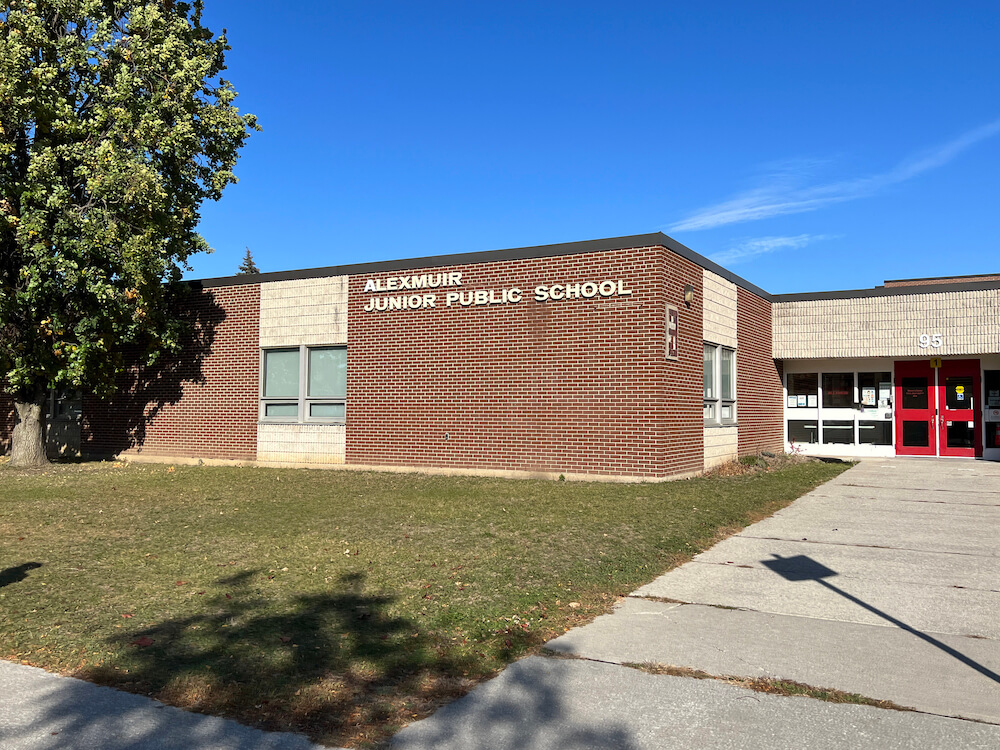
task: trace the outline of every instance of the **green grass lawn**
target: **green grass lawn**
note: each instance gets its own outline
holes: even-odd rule
[[[375,743],[565,630],[610,608],[614,600],[742,526],[771,513],[847,467],[813,461],[783,462],[781,470],[654,484],[576,483],[333,471],[105,464],[56,466],[42,471],[0,470],[0,656],[157,697],[166,702],[268,728],[302,731],[321,742],[359,745]]]

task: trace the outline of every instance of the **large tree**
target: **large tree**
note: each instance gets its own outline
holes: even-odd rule
[[[171,314],[171,297],[191,254],[210,249],[197,231],[201,201],[220,198],[224,187],[236,180],[232,171],[238,151],[256,124],[254,116],[237,111],[233,86],[222,77],[227,40],[202,26],[202,3],[161,0],[8,0],[0,14],[0,388],[13,396],[18,417],[13,436],[12,464],[31,465],[45,462],[44,405],[49,389],[72,389],[108,395],[116,377],[136,357],[148,361],[178,346],[182,326]]]

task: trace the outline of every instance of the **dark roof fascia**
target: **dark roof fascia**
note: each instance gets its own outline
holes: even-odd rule
[[[694,251],[670,237],[662,233],[657,233],[661,240],[659,244],[705,269],[722,277],[734,284],[768,301],[773,301],[773,295]]]
[[[882,297],[951,292],[958,292],[1000,289],[1000,280],[995,281],[967,282],[890,287],[878,287],[870,289],[833,291],[826,292],[781,294],[773,295],[772,299],[773,303]]]
[[[214,278],[187,282],[193,288],[211,288],[348,275],[362,275],[446,266],[475,264],[551,257],[643,247],[661,246],[714,273],[766,300],[773,299],[770,294],[688,248],[665,234],[653,233],[585,241],[479,252],[434,256],[297,270]]]
[[[903,279],[885,280],[884,284],[896,284],[904,282],[923,282],[964,279],[980,279],[989,276],[999,276],[1000,272],[996,273],[976,274],[930,277]]]

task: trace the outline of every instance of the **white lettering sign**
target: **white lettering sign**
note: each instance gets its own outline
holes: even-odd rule
[[[925,349],[929,347],[940,348],[943,343],[942,334],[928,334],[924,333],[919,335],[919,344],[920,348]]]
[[[519,288],[459,290],[448,291],[441,295],[433,293],[405,294],[369,298],[363,309],[367,312],[378,312],[400,310],[415,310],[442,307],[469,307],[520,304],[524,298],[524,292]],[[558,301],[632,296],[632,292],[621,279],[552,284],[535,286],[532,299],[537,302]],[[404,276],[395,276],[384,279],[367,279],[364,289],[364,293],[434,289],[462,286],[462,274],[458,272]]]
[[[461,285],[462,272],[454,272],[450,273],[443,273],[390,277],[386,279],[368,279],[364,289],[364,293],[375,292],[413,290],[457,286]]]

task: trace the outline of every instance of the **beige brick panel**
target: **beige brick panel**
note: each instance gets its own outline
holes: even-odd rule
[[[995,352],[1000,342],[1000,289],[841,299],[781,302],[773,304],[773,355],[775,359],[843,357],[889,357],[974,355]],[[920,346],[920,334],[940,335],[942,344],[939,348]]]
[[[260,347],[333,344],[347,344],[347,276],[330,277],[265,283],[261,285],[260,328]]]
[[[703,270],[703,336],[706,341],[733,348],[737,348],[737,288],[735,284],[709,271]]]
[[[260,423],[258,427],[257,440],[257,460],[262,461],[326,464],[341,464],[345,463],[346,443],[346,427],[342,425],[316,424],[276,424]]]
[[[731,427],[712,427],[704,429],[704,466],[705,470],[736,460],[738,456],[738,429],[735,425]]]

